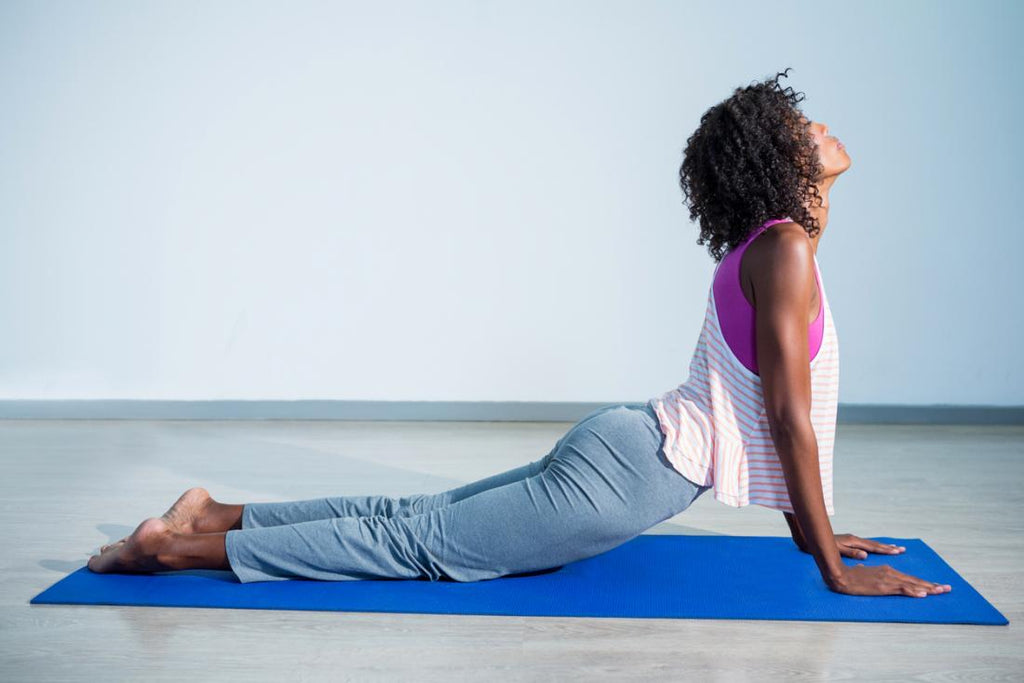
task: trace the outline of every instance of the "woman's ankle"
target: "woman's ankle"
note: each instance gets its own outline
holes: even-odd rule
[[[242,514],[246,505],[233,505],[226,503],[218,503],[215,501],[211,501],[213,505],[217,528],[210,530],[223,531],[228,531],[232,529],[242,528]]]
[[[230,570],[230,564],[227,558],[225,534],[221,533],[201,533],[199,534],[169,534],[161,551],[156,557],[157,561],[175,570],[196,569],[223,569]]]
[[[230,530],[242,528],[242,516],[244,505],[224,504],[211,500],[204,516],[203,523],[199,531],[204,533],[215,532],[225,532]]]

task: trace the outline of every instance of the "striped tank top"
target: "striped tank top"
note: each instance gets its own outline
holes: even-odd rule
[[[647,401],[657,415],[664,438],[664,455],[677,471],[693,483],[714,489],[714,498],[728,506],[741,507],[753,504],[793,513],[784,474],[772,440],[753,348],[753,309],[739,292],[749,314],[749,353],[755,361],[743,363],[745,337],[732,338],[732,346],[723,333],[723,321],[739,318],[733,310],[719,312],[715,296],[725,291],[715,277],[709,290],[706,314],[690,364],[688,378],[677,387]],[[819,318],[809,326],[811,391],[810,417],[817,442],[824,501],[828,516],[834,515],[832,477],[832,465],[838,402],[839,359],[838,340],[816,256],[814,264],[821,302]],[[739,287],[738,266],[742,252],[753,239],[771,225],[790,219],[779,219],[765,223],[722,259],[714,274],[737,273],[735,287]],[[820,330],[820,344],[814,342],[816,325]],[[730,258],[727,271],[721,272]]]

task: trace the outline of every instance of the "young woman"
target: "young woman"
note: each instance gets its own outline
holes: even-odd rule
[[[813,556],[828,589],[845,594],[927,596],[951,589],[898,571],[889,566],[846,566],[840,557],[863,558],[870,552],[896,555],[905,549],[832,531],[832,457],[838,393],[838,342],[815,254],[828,219],[830,187],[852,163],[845,149],[824,124],[808,120],[796,106],[804,96],[778,84],[788,71],[741,89],[703,114],[697,131],[688,139],[679,179],[690,214],[718,265],[709,291],[707,312],[685,383],[644,403],[612,405],[595,410],[572,427],[543,458],[500,474],[433,495],[336,497],[277,503],[225,504],[212,500],[203,488],[188,489],[162,517],[147,519],[127,538],[102,548],[87,564],[94,572],[147,572],[196,568],[231,569],[241,582],[290,579],[349,580],[390,578],[473,581],[554,568],[610,550],[688,508],[703,492],[714,488],[714,498],[735,508],[754,503],[784,512],[797,547]]]

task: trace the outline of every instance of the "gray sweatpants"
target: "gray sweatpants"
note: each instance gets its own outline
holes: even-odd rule
[[[412,579],[475,581],[554,568],[606,552],[684,510],[707,488],[689,481],[672,467],[661,449],[663,440],[655,413],[648,403],[607,405],[591,413],[574,425],[542,459],[441,493],[400,497],[372,496],[331,497],[289,502],[246,504],[243,509],[242,528],[226,532],[226,551],[232,570],[242,583],[299,578],[321,580]]]

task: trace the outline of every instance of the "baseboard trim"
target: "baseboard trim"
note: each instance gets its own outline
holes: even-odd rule
[[[575,422],[595,409],[614,403],[511,401],[361,401],[327,400],[179,400],[82,399],[78,400],[0,400],[0,419],[179,420],[332,420],[405,421],[532,421]],[[1024,424],[1024,406],[839,404],[838,421],[844,424]]]

